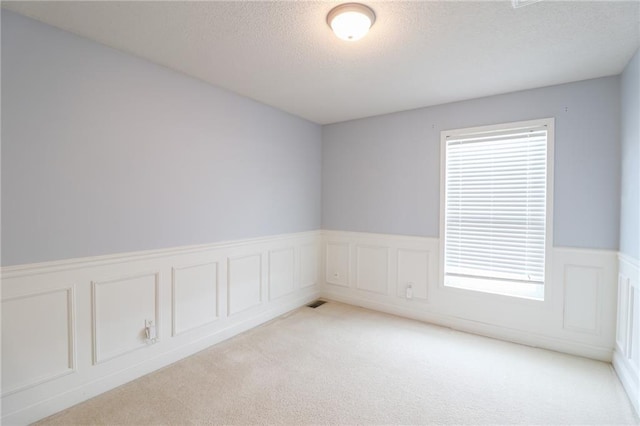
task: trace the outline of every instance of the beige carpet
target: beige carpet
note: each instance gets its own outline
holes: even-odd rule
[[[303,308],[142,378],[46,419],[41,424],[439,424],[637,424],[638,420],[610,364],[481,337],[337,303],[331,302],[316,309]]]

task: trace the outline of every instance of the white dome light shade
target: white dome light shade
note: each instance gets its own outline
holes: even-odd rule
[[[341,39],[349,41],[355,41],[365,36],[375,21],[375,14],[372,9],[362,4],[354,3],[348,3],[337,6],[330,11],[327,17],[327,22],[337,36]]]

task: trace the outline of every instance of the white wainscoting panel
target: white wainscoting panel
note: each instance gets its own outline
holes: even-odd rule
[[[630,300],[630,316],[629,320],[628,355],[635,372],[638,373],[640,370],[640,296],[640,290],[638,286],[630,286],[629,298]]]
[[[293,248],[286,248],[269,252],[269,296],[270,300],[274,300],[292,292],[295,288],[295,253]]]
[[[617,253],[612,251],[565,248],[553,248],[547,264],[549,278],[545,285],[545,301],[540,301],[445,287],[440,282],[440,240],[435,238],[336,231],[324,231],[326,281],[322,287],[322,296],[326,298],[505,340],[608,361],[611,360],[615,337]],[[356,271],[357,286],[351,287],[332,276],[333,271],[344,271],[350,269]],[[413,297],[408,300],[406,290],[411,282]],[[385,253],[389,254],[389,263],[385,266]],[[383,291],[388,280],[389,292]]]
[[[600,292],[602,277],[602,269],[588,266],[574,265],[565,265],[564,282],[564,328],[580,332],[593,333],[598,333],[599,329],[599,321],[600,317],[599,313],[601,296],[600,298]]]
[[[145,331],[146,321],[154,321],[159,336],[162,331],[160,325],[158,308],[159,302],[159,273],[149,273],[141,275],[114,279],[107,281],[93,282],[93,320],[94,342],[94,363],[100,363],[147,346]]]
[[[173,328],[173,336],[178,335],[211,323],[219,317],[218,298],[218,262],[178,267],[173,267],[172,296]]]
[[[327,283],[339,286],[348,287],[350,282],[350,247],[348,243],[334,242],[326,242],[325,278]]]
[[[356,288],[381,294],[387,294],[388,290],[389,276],[389,248],[363,245],[356,245]]]
[[[73,294],[73,288],[63,288],[9,298],[2,300],[2,396],[14,393],[73,372],[75,368]]]
[[[428,297],[429,271],[429,251],[419,250],[398,249],[397,256],[397,297],[406,298],[407,293],[407,289],[410,285],[413,294],[413,298],[417,300],[426,301]]]
[[[137,378],[304,305],[319,297],[320,231],[307,232],[194,246],[68,260],[2,268],[2,424],[28,424]],[[145,320],[154,320],[159,335],[157,342],[146,342]],[[267,291],[276,298],[267,301]]]
[[[314,243],[301,246],[300,249],[300,286],[302,288],[316,285],[318,281],[319,257],[318,245]]]
[[[631,342],[629,338],[632,325],[629,320],[632,306],[630,306],[631,302],[630,294],[633,290],[632,289],[630,278],[626,276],[620,271],[618,278],[618,300],[616,340],[617,347],[621,353],[626,354],[628,351]]]
[[[254,254],[252,255],[228,259],[228,314],[233,315],[239,313],[256,306],[262,303],[262,254]]]
[[[613,359],[614,367],[638,414],[640,415],[640,261],[621,254],[619,258],[617,327],[616,334],[616,346]]]

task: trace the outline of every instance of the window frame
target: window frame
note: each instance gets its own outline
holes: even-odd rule
[[[460,292],[513,301],[518,300],[539,304],[548,303],[551,298],[551,293],[549,285],[552,274],[553,222],[554,178],[555,118],[547,118],[462,128],[441,131],[440,150],[440,231],[439,244],[439,288],[446,291]],[[446,165],[447,155],[446,142],[448,136],[456,136],[482,132],[501,131],[533,126],[547,126],[547,147],[546,158],[547,162],[546,185],[545,238],[545,245],[544,282],[542,286],[542,298],[529,297],[512,293],[492,291],[485,289],[451,286],[445,285],[445,253],[446,187]]]

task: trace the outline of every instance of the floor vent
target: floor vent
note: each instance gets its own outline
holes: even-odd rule
[[[314,309],[328,302],[320,300],[319,300],[317,300],[307,305],[307,307],[314,308]]]

